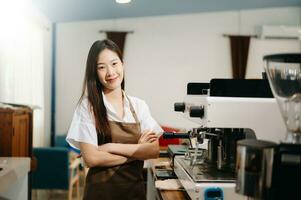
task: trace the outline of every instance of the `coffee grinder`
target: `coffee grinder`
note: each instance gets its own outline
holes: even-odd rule
[[[274,96],[276,99],[280,109],[282,117],[285,123],[287,130],[286,137],[279,144],[267,141],[259,140],[242,140],[237,142],[237,156],[236,167],[237,173],[236,192],[254,199],[301,199],[301,53],[294,54],[283,54],[269,55],[264,57],[265,70]]]

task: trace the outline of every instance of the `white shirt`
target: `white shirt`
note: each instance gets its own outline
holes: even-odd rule
[[[95,125],[93,113],[90,111],[87,97],[84,97],[81,103],[76,107],[71,124],[69,128],[66,140],[73,147],[79,149],[79,142],[82,142],[98,146],[97,133]],[[141,132],[148,130],[158,133],[163,131],[159,124],[155,121],[151,115],[149,108],[145,102],[139,98],[135,97],[128,96],[128,98],[124,98],[124,117],[120,118],[117,114],[114,108],[106,98],[103,93],[103,97],[105,108],[106,106],[109,121],[114,121],[130,123],[135,123],[135,120],[130,110],[130,105],[128,99],[129,98],[132,104],[135,111],[141,127]]]

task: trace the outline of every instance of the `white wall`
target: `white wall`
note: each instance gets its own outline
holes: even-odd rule
[[[105,20],[70,23],[62,23],[57,25],[56,76],[56,92],[56,132],[60,134],[66,132],[71,121],[74,109],[81,93],[86,60],[89,48],[95,40],[104,39],[106,35],[98,33],[99,30],[131,30],[135,32],[128,35],[125,47],[125,67],[126,89],[128,94],[145,99],[151,109],[153,116],[159,123],[176,127],[190,128],[196,126],[172,110],[174,102],[181,101],[186,94],[186,83],[194,81],[201,81],[206,82],[213,78],[231,78],[230,44],[228,38],[221,36],[225,34],[255,34],[255,26],[263,24],[284,25],[301,25],[300,7],[292,7],[290,8],[282,8],[209,13],[155,17],[134,18],[113,20]],[[247,73],[247,77],[260,77],[263,70],[262,61],[263,54],[293,51],[300,51],[300,45],[297,41],[273,40],[268,40],[251,39]]]
[[[42,109],[34,111],[33,144],[36,146],[41,146],[49,143],[50,129],[50,100],[51,95],[50,91],[51,79],[50,73],[52,64],[51,56],[52,50],[52,32],[51,21],[30,1],[10,0],[12,1],[2,1],[0,7],[0,26],[1,24],[0,38],[0,101],[21,104],[32,104],[40,106]],[[38,93],[44,91],[44,93]]]
[[[50,145],[51,125],[51,88],[52,60],[52,28],[50,25],[49,28],[44,34],[44,39],[45,43],[44,50],[45,59],[44,70],[44,96],[45,94],[44,103],[44,125],[45,135],[44,142],[45,146],[49,146]]]
[[[38,8],[34,7],[33,6],[32,13],[33,19],[35,22],[39,24],[43,31],[43,58],[44,64],[43,62],[44,81],[43,86],[44,84],[44,109],[43,107],[44,115],[44,136],[43,140],[44,140],[43,144],[40,145],[45,146],[49,146],[50,144],[51,128],[51,87],[52,61],[52,45],[53,41],[52,34],[52,23]]]

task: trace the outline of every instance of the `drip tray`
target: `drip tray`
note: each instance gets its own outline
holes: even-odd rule
[[[175,158],[176,162],[182,166],[182,167],[191,178],[196,182],[202,183],[203,182],[227,182],[225,183],[233,182],[233,184],[236,180],[235,173],[233,172],[223,171],[217,170],[216,166],[207,163],[195,165],[193,166],[190,165],[190,160],[185,160],[183,156],[176,156]]]

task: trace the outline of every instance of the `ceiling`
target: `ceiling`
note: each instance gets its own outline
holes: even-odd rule
[[[301,6],[301,0],[132,0],[132,2],[128,4],[119,4],[115,3],[115,0],[32,0],[37,7],[53,22],[65,22],[91,20],[121,18],[167,15],[182,14],[195,13],[202,12],[223,11],[247,9],[293,6]]]

